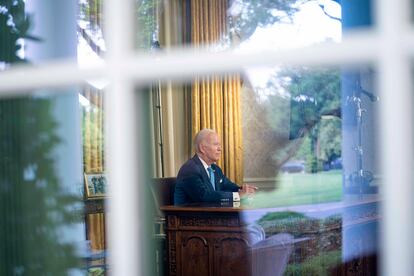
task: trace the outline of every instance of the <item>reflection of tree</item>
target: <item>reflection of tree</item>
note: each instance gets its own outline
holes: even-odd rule
[[[135,38],[136,46],[140,49],[149,49],[153,41],[157,23],[155,13],[156,15],[156,10],[159,0],[135,0],[135,14],[137,27],[135,33]],[[102,8],[104,0],[87,0],[85,1],[79,1],[80,19],[84,20],[89,23],[90,30],[95,31],[99,31],[103,30],[104,24],[104,19],[102,16]],[[93,38],[88,33],[81,29],[80,28],[80,33],[89,44],[93,50],[99,54],[104,50],[94,42]]]
[[[78,199],[63,192],[55,172],[53,153],[54,147],[58,145],[60,141],[55,132],[57,126],[51,114],[51,100],[46,98],[26,98],[18,99],[0,100],[0,247],[0,275],[67,275],[70,269],[80,266],[76,257],[73,245],[62,241],[62,229],[74,223],[80,216],[73,211]],[[24,11],[24,0],[15,1],[0,1],[0,62],[10,63],[24,61],[15,54],[19,47],[16,42],[23,37],[28,37],[29,22]]]
[[[137,47],[140,49],[149,49],[153,41],[156,30],[156,24],[157,24],[155,15],[156,11],[157,0],[136,0],[137,6],[137,20],[138,30],[136,33],[136,37]]]
[[[233,36],[238,36],[238,40],[244,40],[249,38],[253,34],[257,27],[264,27],[283,20],[290,20],[290,18],[298,9],[299,4],[303,3],[310,0],[235,0],[230,8],[230,12],[231,17],[229,18],[230,32]]]
[[[306,160],[308,170],[315,173],[318,169],[318,161],[329,162],[341,155],[340,124],[339,120],[320,120],[323,114],[339,115],[340,105],[340,77],[339,70],[334,70],[330,68],[320,69],[301,68],[299,69],[287,69],[272,78],[268,85],[268,89],[279,90],[280,79],[289,79],[289,82],[282,82],[282,86],[288,93],[291,99],[300,98],[311,98],[314,103],[304,114],[300,114],[296,109],[292,109],[290,114],[283,110],[276,108],[280,103],[281,99],[280,95],[273,95],[269,96],[269,107],[273,111],[267,113],[270,124],[276,128],[280,128],[279,122],[283,117],[286,122],[288,116],[290,116],[291,128],[295,128],[298,123],[308,135],[301,147],[310,147],[308,148],[301,148],[295,156],[297,158]]]
[[[275,173],[283,162],[284,156],[291,155],[287,146],[288,142],[288,138],[284,133],[284,129],[288,128],[288,121],[282,119],[285,113],[289,116],[288,110],[289,106],[289,101],[279,96],[279,101],[273,101],[277,104],[274,106],[267,100],[260,100],[261,89],[254,89],[246,79],[243,84],[243,90],[241,94],[242,100],[243,145],[244,151],[244,170],[246,178],[263,178],[268,179],[270,185],[275,185],[274,181]],[[268,120],[267,116],[272,117],[274,121]]]
[[[0,230],[0,258],[2,262],[0,270],[2,275],[17,275],[16,271],[25,272],[21,274],[36,275],[65,275],[69,269],[78,266],[73,245],[60,242],[62,233],[58,230],[65,226],[69,226],[79,217],[73,210],[78,199],[63,192],[59,185],[59,180],[55,174],[54,161],[52,154],[54,147],[60,142],[55,133],[56,125],[50,113],[51,103],[49,99],[17,99],[0,101],[1,130],[0,137],[0,215],[2,219]]]
[[[320,124],[319,133],[318,139],[320,147],[319,159],[326,163],[329,163],[341,156],[341,121],[338,119],[333,119],[329,120],[322,120]]]
[[[18,56],[16,52],[22,48],[21,38],[33,40],[38,40],[38,39],[28,34],[30,22],[30,18],[24,11],[25,1],[21,0],[17,0],[13,1],[9,0],[0,0],[0,62],[12,63],[17,62],[25,62],[25,60]]]
[[[299,11],[301,5],[307,2],[316,1],[314,0],[233,0],[229,10],[229,21],[230,31],[233,41],[243,41],[248,39],[255,32],[256,28],[269,26],[277,22],[288,23],[292,21],[292,16]],[[322,4],[318,5],[326,16],[333,20],[341,21],[342,20],[331,15],[325,10],[325,6]],[[333,0],[331,1],[340,4],[340,0]]]

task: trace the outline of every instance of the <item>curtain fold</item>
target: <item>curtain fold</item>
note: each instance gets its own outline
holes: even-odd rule
[[[83,129],[83,151],[84,173],[99,173],[104,172],[104,162],[103,119],[103,99],[102,92],[92,87],[88,86],[83,90],[83,95],[89,102],[89,106],[83,107],[83,123],[82,121]]]
[[[105,170],[104,147],[103,97],[103,92],[89,84],[85,84],[82,90],[81,94],[88,100],[88,104],[82,106],[82,131],[83,153],[83,169],[84,173],[101,173]],[[104,250],[106,246],[105,239],[105,213],[86,215],[86,219],[87,239],[90,240],[90,245],[92,250]],[[85,20],[90,23],[88,28],[99,29],[104,33],[103,27],[104,27],[102,15],[102,0],[88,0],[80,6],[85,14]],[[90,48],[99,56],[104,52],[100,46],[96,45],[90,37],[86,38]],[[84,30],[82,34],[88,34]]]
[[[103,104],[103,92],[89,85],[86,85],[83,90],[82,95],[89,101],[89,105],[82,107],[82,127],[83,153],[84,173],[104,173],[104,153]],[[92,250],[101,250],[105,249],[105,215],[102,213],[98,214],[92,214],[87,216],[87,220],[86,222],[88,231],[87,236],[90,241]]]
[[[90,246],[91,250],[97,251],[104,250],[105,248],[105,217],[103,213],[98,213],[96,214],[90,214],[87,216],[88,230],[88,238],[90,241]]]
[[[192,137],[200,130],[204,128],[210,128],[216,130],[220,136],[223,147],[223,154],[218,164],[229,178],[237,183],[242,184],[243,180],[243,157],[240,104],[241,82],[239,74],[227,74],[221,75],[200,76],[196,77],[193,83],[191,92],[192,122]],[[191,10],[191,44],[195,47],[203,47],[220,43],[226,39],[227,33],[227,1],[219,0],[191,0],[186,8]]]

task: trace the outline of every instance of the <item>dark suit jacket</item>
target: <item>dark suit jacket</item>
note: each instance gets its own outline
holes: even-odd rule
[[[211,166],[214,171],[215,177],[215,185],[216,189],[214,190],[210,182],[210,179],[205,169],[198,156],[196,154],[183,165],[178,172],[174,196],[174,204],[179,205],[198,202],[233,202],[233,192],[239,192],[239,186],[232,182],[226,177],[224,175],[221,169],[217,165],[213,164]]]

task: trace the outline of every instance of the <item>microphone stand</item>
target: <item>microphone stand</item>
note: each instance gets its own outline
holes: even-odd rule
[[[369,185],[373,179],[373,172],[369,171],[363,169],[363,159],[364,153],[362,145],[362,131],[363,115],[366,111],[363,106],[361,95],[364,94],[373,102],[380,100],[378,97],[362,89],[359,78],[356,82],[356,89],[354,90],[353,95],[347,98],[347,102],[355,105],[356,110],[355,110],[357,122],[357,145],[352,148],[356,154],[356,163],[357,167],[355,171],[348,176],[350,180],[357,188],[358,193],[362,194],[370,189],[375,187],[369,187]]]
[[[157,109],[158,127],[159,142],[158,144],[159,148],[160,162],[161,176],[163,179],[164,175],[164,152],[163,131],[163,118],[162,114],[161,93],[161,82],[159,79],[156,84],[153,84],[153,92],[154,90],[154,85],[155,87],[155,98],[156,103],[155,104],[155,108]],[[152,49],[155,53],[155,51],[159,51],[161,49],[159,41],[153,41],[152,45]]]

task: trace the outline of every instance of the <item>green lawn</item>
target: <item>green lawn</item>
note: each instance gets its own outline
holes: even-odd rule
[[[293,205],[297,205],[321,203],[327,202],[340,201],[342,196],[342,170],[334,170],[336,171],[321,172],[314,174],[301,173],[289,174],[281,174],[278,178],[278,185],[274,191],[266,192],[257,192],[251,203],[254,207],[261,208],[275,207]]]

